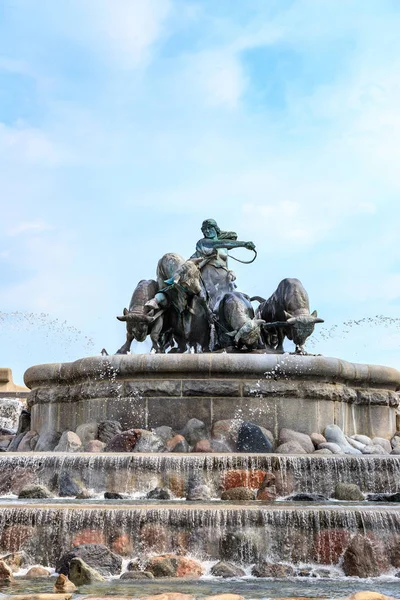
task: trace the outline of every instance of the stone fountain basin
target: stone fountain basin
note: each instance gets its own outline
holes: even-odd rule
[[[222,354],[124,355],[85,358],[71,363],[60,363],[34,366],[26,370],[24,382],[32,390],[27,401],[32,413],[32,429],[40,433],[49,429],[60,431],[73,430],[85,422],[111,419],[120,421],[124,429],[135,428],[151,429],[165,424],[179,431],[190,418],[199,418],[209,427],[217,420],[237,418],[254,422],[267,428],[277,437],[280,429],[284,427],[305,433],[322,432],[327,424],[336,423],[348,436],[356,433],[389,438],[396,432],[396,409],[399,405],[400,371],[383,366],[356,364],[335,358],[282,354]]]

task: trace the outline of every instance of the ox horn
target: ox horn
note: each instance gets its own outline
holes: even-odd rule
[[[319,318],[315,318],[317,319],[314,319],[314,323],[324,323],[324,319]]]
[[[266,321],[262,319],[254,319],[254,323],[259,326],[264,326],[262,325],[266,324]]]
[[[116,318],[120,321],[126,322],[127,321],[127,317],[124,315],[122,316],[117,316]]]
[[[278,327],[288,326],[286,321],[276,321],[278,322],[274,322],[268,323],[266,322],[263,326],[264,329],[268,329]]]

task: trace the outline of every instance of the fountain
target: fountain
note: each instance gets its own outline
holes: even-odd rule
[[[239,242],[234,232],[222,232],[211,218],[203,223],[204,238],[197,243],[195,254],[187,261],[175,254],[164,255],[157,265],[157,280],[141,280],[135,290],[129,307],[119,319],[126,322],[127,340],[116,354],[91,357],[69,363],[32,366],[25,374],[31,423],[20,427],[7,452],[0,454],[0,549],[5,563],[37,564],[74,577],[69,564],[75,555],[100,572],[89,590],[106,596],[111,588],[100,578],[121,575],[117,590],[132,598],[160,591],[159,576],[171,576],[163,589],[174,589],[171,582],[190,575],[197,583],[187,581],[187,589],[197,597],[217,591],[237,591],[250,598],[290,595],[339,595],[365,587],[364,578],[375,577],[374,588],[400,598],[396,585],[400,571],[400,435],[396,435],[399,401],[400,373],[394,369],[305,354],[304,344],[321,318],[310,312],[307,294],[298,279],[284,279],[269,299],[252,298],[236,291],[235,276],[227,267],[228,251],[241,246],[256,252],[253,242]],[[133,338],[142,342],[150,334],[154,350],[149,354],[127,355]],[[51,591],[54,581],[32,584],[13,583],[22,589]],[[284,353],[282,346],[285,336],[294,341],[296,353]],[[266,577],[271,591],[264,593]],[[255,311],[250,302],[260,302]],[[223,587],[220,578],[229,577]]]

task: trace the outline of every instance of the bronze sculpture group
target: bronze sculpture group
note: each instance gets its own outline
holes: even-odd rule
[[[296,353],[304,353],[304,343],[313,332],[315,324],[323,322],[317,315],[316,311],[310,314],[308,295],[298,279],[284,279],[273,294],[266,300],[258,296],[252,298],[241,292],[236,291],[235,274],[228,267],[229,250],[242,247],[254,251],[254,260],[257,254],[253,242],[238,241],[236,233],[221,231],[214,219],[206,219],[202,225],[203,238],[197,242],[195,254],[187,260],[174,253],[167,253],[159,261],[157,267],[157,280],[141,280],[134,291],[129,306],[118,319],[126,323],[127,335],[125,343],[116,354],[128,354],[133,339],[142,342],[150,335],[153,351],[159,353],[169,352],[254,351],[283,352],[283,342],[285,337],[293,341],[296,347]],[[255,312],[251,301],[258,301],[259,305]]]

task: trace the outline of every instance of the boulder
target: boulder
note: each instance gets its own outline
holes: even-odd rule
[[[105,544],[105,537],[103,528],[87,527],[89,528],[80,528],[77,532],[72,539],[72,545],[73,547],[85,545],[94,545],[98,544],[101,545]]]
[[[321,455],[332,455],[333,453],[332,451],[327,448],[323,448],[315,450],[314,454]]]
[[[210,500],[212,495],[210,489],[207,485],[203,484],[199,484],[189,488],[187,495],[187,501],[206,501]]]
[[[314,537],[314,555],[317,563],[328,564],[337,564],[348,545],[351,535],[349,531],[345,529],[330,529],[323,529],[317,532]]]
[[[222,492],[221,496],[221,500],[241,501],[256,500],[256,495],[254,491],[246,487],[238,487],[236,488],[231,488]]]
[[[319,451],[320,450],[328,450],[333,454],[343,454],[343,452],[341,448],[338,444],[330,442],[326,442],[328,443],[323,443],[318,446]]]
[[[139,430],[132,429],[117,434],[108,442],[105,448],[105,452],[132,452],[136,445],[140,436]]]
[[[82,443],[80,439],[77,434],[71,431],[64,431],[61,436],[60,440],[58,444],[54,449],[55,452],[65,452],[72,453],[81,451],[83,448]]]
[[[327,441],[325,437],[322,434],[318,433],[312,433],[310,437],[313,444],[315,448],[317,448],[319,444],[324,443]]]
[[[121,500],[125,498],[126,496],[120,493],[116,492],[105,492],[104,495],[104,499],[111,500]]]
[[[392,446],[390,441],[385,439],[381,437],[376,437],[372,439],[372,444],[378,446],[382,447],[388,454],[390,454],[392,450]]]
[[[56,593],[71,592],[75,591],[77,589],[76,588],[75,584],[71,582],[67,576],[63,574],[59,574],[57,578],[53,588]]]
[[[177,433],[174,437],[167,441],[166,445],[166,449],[168,452],[181,451],[188,452],[190,448],[189,449],[189,445],[183,436]],[[181,447],[185,447],[187,449],[183,450],[175,450],[176,447],[180,445],[181,444],[180,448]]]
[[[307,454],[307,452],[297,441],[293,440],[281,444],[276,448],[275,452],[281,454]]]
[[[137,580],[150,579],[154,579],[154,574],[148,571],[127,571],[121,574],[120,579],[123,580]]]
[[[396,492],[394,493],[388,493],[368,494],[367,496],[367,500],[373,502],[399,502],[400,504],[400,492]]]
[[[103,442],[106,444],[114,438],[118,434],[122,433],[122,429],[120,423],[117,421],[110,420],[106,420],[98,423],[98,437],[99,441]]]
[[[348,443],[353,447],[361,451],[365,448],[365,444],[363,444],[360,442],[351,438],[352,437],[346,436],[345,436]]]
[[[73,558],[80,558],[91,567],[99,571],[100,574],[104,576],[120,574],[122,564],[122,558],[109,550],[105,545],[99,544],[83,544],[75,547],[60,557],[56,563],[55,568],[57,573],[61,573],[65,575],[69,575],[69,571],[70,563]]]
[[[392,449],[391,454],[392,455],[400,455],[400,446],[396,446]]]
[[[14,398],[2,398],[0,405],[0,428],[1,432],[6,434],[11,433],[15,433],[17,429],[20,415],[24,407],[24,406],[21,400]]]
[[[238,419],[228,419],[224,420],[217,421],[213,424],[212,429],[212,438],[217,441],[224,442],[233,452],[236,448],[238,435],[238,433],[243,420]]]
[[[85,488],[84,484],[76,477],[72,477],[68,471],[62,471],[59,476],[58,480],[59,492],[59,497],[74,497],[80,494]]]
[[[36,431],[29,431],[24,434],[24,436],[18,446],[17,452],[30,452],[34,450],[36,445],[39,438],[39,436]]]
[[[14,438],[15,436],[12,434],[1,434],[0,437],[0,449],[1,451],[5,451],[9,446],[11,442]]]
[[[115,553],[119,555],[127,557],[128,556],[132,556],[133,552],[133,544],[132,539],[130,535],[126,533],[117,532],[116,534],[112,536],[111,546],[111,550]]]
[[[83,446],[94,440],[98,439],[98,424],[95,422],[88,422],[90,423],[85,423],[78,426],[76,430],[76,434],[77,434],[81,441]]]
[[[51,431],[47,431],[40,434],[39,438],[36,445],[35,450],[37,452],[46,452],[53,451],[60,442],[61,434],[60,432]]]
[[[393,449],[397,447],[400,447],[400,435],[396,434],[396,435],[392,437],[391,442],[391,446]]]
[[[221,536],[219,544],[219,556],[223,559],[241,564],[252,563],[257,562],[260,558],[261,552],[257,541],[253,535],[245,531],[236,530],[234,531],[228,531]]]
[[[238,577],[245,576],[245,571],[239,567],[231,563],[220,561],[213,566],[210,571],[213,576],[225,578]]]
[[[287,564],[275,563],[266,561],[261,563],[254,565],[251,572],[253,576],[257,577],[280,578],[286,578],[295,575],[295,571],[293,567]]]
[[[182,577],[199,578],[203,573],[203,567],[199,562],[182,556],[167,554],[166,555],[156,556],[150,559],[146,566],[145,570],[151,572],[156,578],[163,577]]]
[[[282,428],[279,433],[279,443],[284,444],[288,442],[297,442],[304,449],[306,453],[313,453],[315,449],[314,444],[311,439],[309,435],[305,434],[286,428]]]
[[[174,437],[175,433],[171,427],[167,426],[161,426],[154,429],[154,433],[163,441],[164,445],[166,445],[168,441]]]
[[[372,454],[381,455],[386,455],[388,454],[386,450],[381,446],[376,444],[372,444],[368,446],[363,447],[362,454],[369,455],[374,455]]]
[[[233,446],[221,440],[217,440],[213,439],[211,441],[211,451],[215,453],[231,453],[235,450],[233,449],[237,446]]]
[[[371,438],[365,435],[356,434],[351,436],[352,439],[363,444],[364,445],[368,445],[372,444],[372,442]]]
[[[263,428],[253,423],[245,421],[241,423],[238,433],[237,446],[237,452],[260,453],[269,453],[273,452],[273,445],[270,438],[272,434]]]
[[[93,453],[103,452],[105,449],[106,445],[105,443],[100,441],[101,440],[92,440],[87,443],[84,447],[84,451],[86,452]]]
[[[276,500],[277,494],[276,490],[276,486],[269,486],[271,487],[264,488],[260,488],[257,492],[256,499],[262,501],[272,501]]]
[[[159,523],[146,523],[141,527],[140,534],[140,540],[142,548],[145,552],[160,553],[166,552],[167,549],[170,544],[170,533],[167,527]]]
[[[8,554],[1,556],[0,560],[4,561],[11,569],[13,573],[17,572],[29,562],[29,559],[25,552],[21,551],[15,551],[17,552],[12,552]]]
[[[201,440],[207,439],[210,437],[209,432],[204,422],[194,418],[188,421],[180,433],[186,440],[190,446],[195,446],[196,443]]]
[[[46,578],[50,576],[50,574],[48,570],[43,567],[39,566],[34,566],[29,569],[25,576],[26,580],[27,579]]]
[[[70,563],[69,572],[69,579],[77,586],[86,585],[91,584],[97,581],[103,581],[105,580],[96,569],[94,569],[86,563],[81,559],[76,557],[71,559]]]
[[[142,429],[134,430],[139,433],[138,440],[134,447],[133,452],[163,452],[165,449],[165,445],[162,439],[153,432]]]
[[[326,502],[328,499],[324,496],[320,494],[314,493],[297,493],[299,494],[294,494],[286,498],[287,501],[314,502]]]
[[[169,490],[161,488],[154,488],[154,489],[148,492],[146,496],[146,498],[156,500],[170,500],[172,497],[171,493]]]
[[[390,565],[384,549],[380,544],[368,537],[357,534],[350,543],[344,554],[342,567],[346,576],[361,577],[359,578],[377,577],[390,570]]]
[[[44,498],[53,498],[53,496],[46,486],[38,484],[33,484],[26,486],[20,490],[18,497],[20,499],[24,498],[28,499],[29,498],[35,499]]]
[[[7,585],[13,582],[14,580],[12,569],[2,560],[0,560],[0,586],[3,585]]]
[[[275,482],[275,476],[271,473],[267,473],[266,471],[259,469],[249,470],[251,469],[230,469],[223,475],[222,482],[223,489],[228,489],[238,487],[246,487],[254,489],[258,489],[262,486],[267,487]]]
[[[208,453],[212,452],[212,449],[210,440],[205,439],[207,440],[201,440],[196,443],[192,450],[193,452],[198,453]]]
[[[337,500],[354,501],[363,501],[365,498],[358,485],[354,484],[344,483],[337,483],[335,487],[334,496]]]
[[[329,443],[334,443],[338,445],[343,453],[348,454],[361,454],[361,451],[354,448],[350,445],[346,439],[345,435],[341,429],[337,425],[331,424],[326,427],[324,433],[325,437]]]

